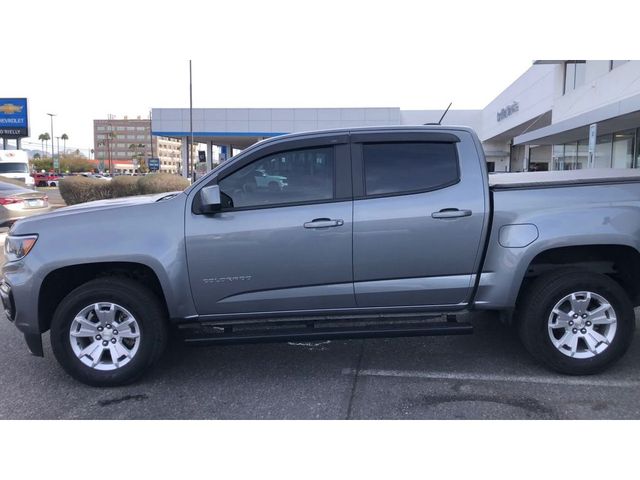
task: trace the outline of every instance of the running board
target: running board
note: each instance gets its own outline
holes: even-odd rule
[[[384,322],[358,322],[341,325],[336,322],[331,322],[333,326],[326,326],[326,322],[311,322],[294,326],[289,324],[277,325],[254,324],[249,327],[242,325],[237,327],[228,324],[224,327],[203,325],[197,326],[188,326],[181,328],[184,341],[189,344],[201,345],[233,343],[248,343],[331,340],[340,339],[390,337],[406,337],[473,334],[473,328],[472,324],[450,321],[433,321],[413,319],[409,322],[404,321]]]

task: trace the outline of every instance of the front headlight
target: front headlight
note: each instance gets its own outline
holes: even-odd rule
[[[37,241],[38,235],[26,235],[24,236],[7,236],[5,242],[5,254],[7,261],[15,261],[24,258],[31,250]]]

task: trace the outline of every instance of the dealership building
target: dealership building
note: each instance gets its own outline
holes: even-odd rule
[[[640,61],[604,60],[545,60],[536,62],[482,110],[450,110],[442,123],[446,125],[464,125],[474,128],[483,143],[489,171],[564,170],[590,168],[640,168]],[[235,108],[229,109],[209,108],[183,109],[153,108],[152,113],[152,132],[154,136],[181,139],[181,165],[186,166],[187,140],[192,134],[194,143],[202,144],[206,150],[207,166],[227,159],[234,153],[262,139],[288,133],[322,129],[369,126],[416,125],[439,121],[443,110],[405,110],[395,107],[370,108],[277,108],[271,109]]]

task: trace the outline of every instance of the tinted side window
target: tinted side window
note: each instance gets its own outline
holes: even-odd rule
[[[455,183],[459,178],[456,149],[455,143],[403,142],[401,143],[372,143],[363,145],[363,154],[366,194],[371,195],[402,193],[440,188]]]
[[[223,199],[223,207],[229,208],[252,207],[329,200],[334,199],[334,155],[333,146],[282,152],[264,157],[242,168],[219,181]]]

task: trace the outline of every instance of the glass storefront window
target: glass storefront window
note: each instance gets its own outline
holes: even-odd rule
[[[548,145],[544,145],[540,146],[531,146],[529,154],[529,171],[546,171],[550,170],[550,161],[552,157],[552,146]]]
[[[512,146],[511,149],[510,161],[510,165],[509,172],[519,172],[523,171],[524,161],[524,153],[525,147],[521,145],[519,146]]]
[[[577,158],[576,169],[585,169],[589,167],[588,160],[589,162],[588,147],[588,139],[578,141],[577,146]]]
[[[594,168],[611,168],[612,142],[612,135],[610,134],[608,135],[604,135],[597,137],[596,142],[596,149],[594,161]]]
[[[572,170],[576,169],[577,159],[577,143],[571,143],[569,144],[565,144],[565,163],[564,170]]]
[[[633,159],[634,153],[634,142],[635,130],[627,130],[629,131],[618,132],[613,135],[613,168],[634,168],[634,163]]]
[[[553,145],[552,150],[553,170],[564,170],[564,145]]]

